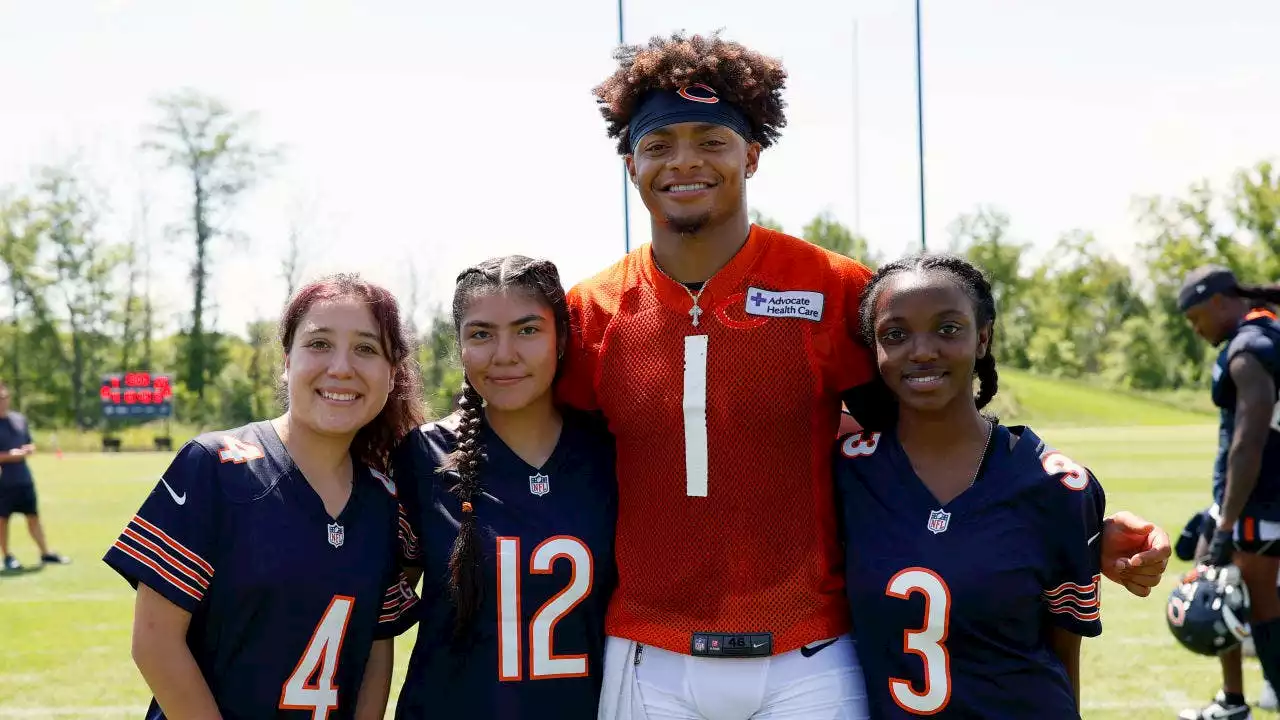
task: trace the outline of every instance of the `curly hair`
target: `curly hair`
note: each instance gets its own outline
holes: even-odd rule
[[[613,54],[619,65],[616,72],[593,90],[602,113],[608,124],[608,137],[617,139],[617,149],[621,156],[630,153],[629,123],[640,97],[649,90],[673,90],[695,83],[703,83],[713,88],[719,96],[738,106],[749,120],[754,136],[746,139],[767,148],[779,139],[786,122],[781,94],[787,77],[781,61],[749,49],[738,43],[721,39],[718,32],[708,37],[676,33],[667,38],[655,36],[645,45],[623,45]]]

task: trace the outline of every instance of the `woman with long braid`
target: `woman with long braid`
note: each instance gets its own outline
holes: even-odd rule
[[[423,576],[420,627],[395,715],[402,719],[435,717],[595,719],[600,689],[605,610],[614,584],[613,543],[616,516],[613,443],[601,423],[576,412],[564,412],[553,403],[552,389],[569,334],[569,317],[557,270],[551,262],[514,256],[489,260],[459,274],[453,301],[453,315],[465,378],[458,412],[411,432],[392,461],[412,540],[420,546],[420,567],[408,571]]]
[[[943,717],[1068,719],[1080,717],[1078,699],[1080,638],[1101,633],[1098,597],[1105,495],[1093,475],[1022,426],[1007,427],[980,411],[996,394],[998,380],[992,346],[996,310],[990,286],[979,270],[957,256],[925,255],[882,266],[867,285],[861,300],[862,340],[875,352],[881,401],[860,417],[865,431],[842,438],[835,463],[846,550],[846,581],[859,652],[873,718]]]

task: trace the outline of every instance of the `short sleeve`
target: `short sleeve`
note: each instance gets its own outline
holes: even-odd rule
[[[385,639],[398,636],[413,626],[417,620],[416,608],[419,600],[404,570],[396,563],[387,574],[384,584],[386,588],[375,632],[375,639]]]
[[[597,410],[599,405],[595,390],[595,380],[600,339],[594,337],[596,319],[588,309],[588,301],[577,286],[566,295],[570,321],[570,329],[559,379],[556,384],[555,395],[558,402],[585,411]]]
[[[142,582],[187,612],[194,612],[202,601],[214,576],[213,553],[216,546],[216,517],[222,498],[215,483],[218,464],[208,451],[197,443],[189,441],[178,453],[142,505],[104,556],[104,561],[135,587]]]
[[[1100,610],[1102,527],[1105,514],[1105,492],[1091,471],[1070,463],[1087,477],[1081,484],[1071,474],[1061,473],[1051,480],[1055,485],[1043,525],[1049,534],[1047,586],[1042,593],[1042,601],[1051,623],[1072,633],[1087,637],[1096,637],[1102,633]]]
[[[22,416],[22,437],[24,445],[33,444],[34,442],[30,430],[30,424],[26,416]]]
[[[421,485],[424,480],[423,469],[419,467],[421,451],[420,430],[414,429],[403,439],[392,455],[390,473],[396,484],[398,501],[397,508],[397,540],[399,563],[406,567],[422,567],[422,557],[420,544],[421,530]]]

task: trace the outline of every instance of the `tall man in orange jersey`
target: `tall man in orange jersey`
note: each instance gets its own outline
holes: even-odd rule
[[[874,378],[874,364],[857,338],[859,296],[870,273],[864,266],[799,239],[750,224],[744,186],[785,123],[781,93],[787,75],[778,61],[723,39],[677,36],[619,50],[619,70],[594,91],[629,172],[652,218],[652,241],[571,290],[568,301],[575,328],[559,390],[562,401],[603,414],[617,440],[619,497],[616,555],[619,577],[606,622],[609,636],[600,717],[681,719],[866,718],[865,693],[847,616],[830,465],[843,395],[857,412],[853,391]],[[1142,596],[1158,582],[1170,550],[1165,533],[1129,514],[1110,520],[1103,553],[1113,565],[1108,576]]]

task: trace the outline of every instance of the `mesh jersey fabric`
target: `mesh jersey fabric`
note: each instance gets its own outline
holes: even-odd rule
[[[871,274],[863,265],[794,237],[752,225],[748,240],[730,262],[706,282],[698,303],[703,312],[694,327],[690,291],[661,273],[647,244],[568,293],[573,332],[557,394],[568,405],[602,412],[617,441],[619,508],[616,549],[619,580],[608,614],[608,633],[688,655],[695,632],[772,632],[774,654],[849,631],[833,495],[831,452],[840,418],[840,392],[868,381],[874,372],[868,351],[857,341],[858,299]],[[687,340],[691,336],[705,336],[705,428],[706,497],[689,496],[686,463]]]

